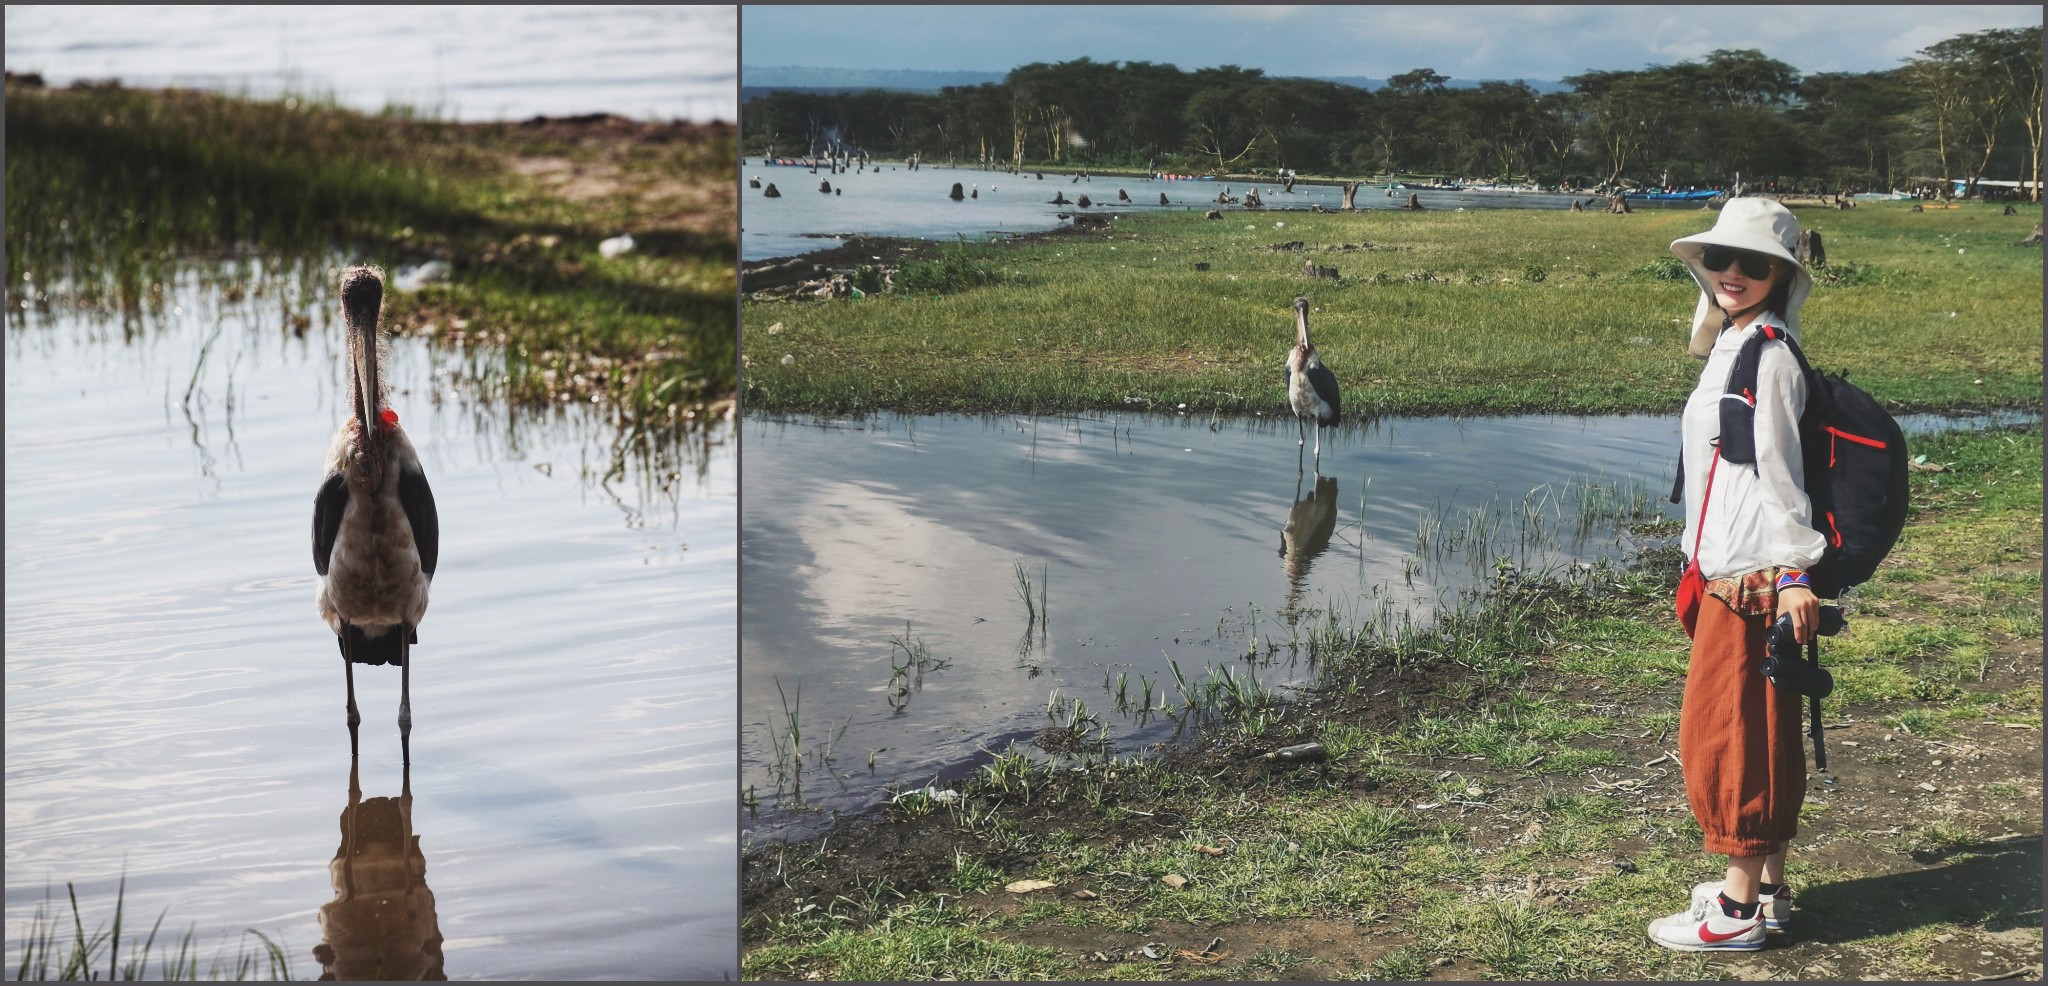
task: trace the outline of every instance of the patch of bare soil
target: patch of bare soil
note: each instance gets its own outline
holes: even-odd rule
[[[511,126],[516,138],[509,166],[515,172],[534,181],[549,194],[577,204],[619,200],[633,212],[636,238],[645,230],[676,230],[731,240],[736,222],[736,173],[725,181],[694,181],[680,169],[649,166],[671,153],[695,154],[697,148],[737,148],[736,128],[727,123],[644,122],[605,113],[572,117],[538,117]]]

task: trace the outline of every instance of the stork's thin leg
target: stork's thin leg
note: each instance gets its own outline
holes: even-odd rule
[[[1306,446],[1306,433],[1305,420],[1301,415],[1297,414],[1298,434],[1298,446]]]
[[[410,626],[402,625],[396,629],[400,634],[401,654],[401,701],[398,720],[401,736],[403,762],[409,765],[409,736],[411,724],[409,701],[410,640],[411,634]]]
[[[347,690],[347,724],[350,732],[352,757],[359,754],[359,729],[360,717],[353,689],[353,661],[348,651],[348,636],[345,625],[341,638]]]

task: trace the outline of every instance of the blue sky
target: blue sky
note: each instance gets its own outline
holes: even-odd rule
[[[1289,76],[1388,76],[1423,66],[1458,79],[1558,79],[1590,69],[1633,69],[1697,58],[1712,50],[1756,48],[1807,73],[1891,69],[1923,47],[1963,32],[2041,24],[2041,5],[1892,6],[1752,5],[1676,6],[925,6],[750,6],[742,8],[742,66],[1003,71],[1024,63],[1075,59],[1167,62],[1189,69],[1232,63]]]

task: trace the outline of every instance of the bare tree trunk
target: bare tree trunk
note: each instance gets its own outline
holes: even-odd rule
[[[1347,211],[1355,211],[1355,194],[1361,183],[1354,181],[1348,181],[1343,184],[1342,201],[1342,208]]]

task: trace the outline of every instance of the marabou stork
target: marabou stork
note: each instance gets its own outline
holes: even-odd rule
[[[328,454],[326,476],[316,496],[312,530],[314,567],[320,576],[316,596],[318,611],[336,635],[348,679],[347,713],[353,751],[360,719],[353,691],[353,665],[398,665],[401,669],[400,733],[409,763],[409,646],[417,642],[416,627],[427,608],[429,586],[438,557],[438,520],[433,498],[416,452],[385,402],[377,328],[383,286],[381,271],[373,267],[351,267],[341,277],[341,305],[348,338],[353,414],[337,431]]]
[[[1310,338],[1308,319],[1309,299],[1299,296],[1294,301],[1297,326],[1297,343],[1289,355],[1286,366],[1288,401],[1297,419],[1300,438],[1297,445],[1306,444],[1306,419],[1312,415],[1317,426],[1316,456],[1320,455],[1320,431],[1325,426],[1333,426],[1339,421],[1340,407],[1339,388],[1334,374],[1322,363]]]

